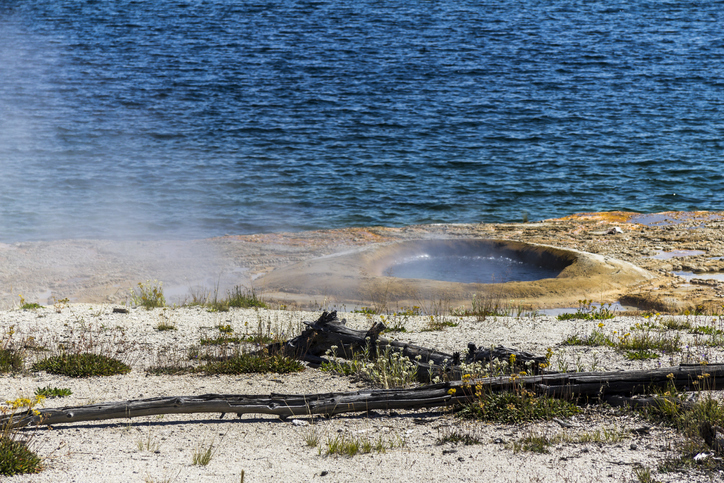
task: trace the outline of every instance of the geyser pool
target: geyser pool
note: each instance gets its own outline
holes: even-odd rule
[[[383,275],[400,278],[437,280],[449,282],[470,283],[503,283],[513,281],[532,281],[557,277],[562,269],[539,266],[503,256],[432,255],[428,254],[422,254],[402,260],[386,269]]]

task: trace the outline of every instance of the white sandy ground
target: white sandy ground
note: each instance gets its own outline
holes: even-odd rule
[[[42,473],[6,478],[7,482],[238,482],[243,469],[246,482],[451,481],[544,482],[636,481],[633,470],[638,465],[654,469],[667,457],[675,456],[681,436],[668,428],[653,426],[647,434],[631,433],[629,438],[619,443],[563,443],[552,446],[548,455],[513,451],[509,444],[531,434],[577,434],[599,430],[631,430],[651,425],[635,415],[597,408],[570,419],[574,428],[564,428],[554,421],[514,426],[463,421],[442,409],[372,414],[345,414],[326,419],[297,418],[286,422],[274,417],[258,415],[220,419],[218,414],[171,415],[68,425],[24,431],[33,435],[32,448],[45,459]],[[84,344],[131,363],[133,370],[129,375],[76,379],[40,373],[0,376],[0,397],[4,400],[33,395],[35,388],[48,386],[72,389],[71,397],[46,400],[45,407],[68,406],[142,398],[212,393],[227,394],[309,393],[358,390],[365,384],[312,369],[294,375],[186,376],[146,376],[145,368],[160,362],[183,358],[202,336],[219,335],[217,326],[230,324],[237,335],[262,331],[293,336],[301,330],[301,320],[314,321],[320,313],[261,310],[238,310],[213,314],[200,308],[134,309],[128,314],[113,314],[111,306],[81,304],[63,308],[59,314],[53,307],[25,311],[17,310],[0,312],[0,330],[7,340],[11,325],[15,330],[10,343],[36,344],[57,349],[59,343]],[[386,317],[386,324],[403,323],[408,332],[392,334],[399,339],[449,352],[464,348],[470,341],[482,346],[499,344],[543,355],[548,347],[554,348],[553,369],[623,370],[672,365],[708,358],[709,362],[724,362],[724,352],[705,347],[702,340],[686,335],[687,351],[651,362],[630,362],[610,349],[560,346],[561,341],[573,333],[584,335],[597,326],[599,322],[561,322],[550,316],[491,318],[481,322],[471,318],[446,317],[460,324],[440,331],[423,331],[430,317]],[[321,449],[330,438],[343,435],[394,443],[393,449],[353,457],[329,456],[305,443],[313,433],[318,435]],[[660,481],[724,481],[724,476],[691,472],[654,475]],[[467,432],[481,439],[481,445],[437,444],[438,438],[452,431]],[[605,322],[603,330],[623,334],[634,324],[647,321],[642,317],[620,317]],[[214,443],[214,454],[209,466],[192,465],[193,452]],[[353,328],[368,328],[379,316],[340,314]],[[696,325],[713,324],[721,328],[723,321],[709,317],[689,317]],[[156,327],[162,319],[175,324],[178,331],[157,331]]]

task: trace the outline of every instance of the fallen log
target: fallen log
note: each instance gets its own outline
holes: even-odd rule
[[[537,374],[541,364],[547,362],[545,357],[501,346],[490,348],[477,348],[475,344],[469,343],[463,360],[459,351],[451,354],[420,346],[391,340],[379,336],[386,328],[383,323],[377,322],[367,331],[354,330],[346,326],[346,319],[337,319],[337,311],[330,312],[325,312],[314,322],[303,322],[307,327],[300,335],[287,341],[268,345],[266,351],[271,354],[279,353],[308,362],[313,365],[329,362],[328,355],[333,349],[336,356],[348,359],[354,358],[356,354],[364,353],[371,357],[375,357],[378,351],[390,350],[401,354],[417,366],[417,373],[419,382],[428,382],[436,377],[451,380],[460,380],[463,372],[460,366],[461,362],[468,364],[476,362],[488,363],[494,361],[514,361],[514,370],[524,369]]]
[[[706,365],[683,365],[661,369],[620,372],[547,374],[521,377],[515,376],[484,378],[467,382],[455,381],[402,389],[361,390],[356,392],[297,395],[272,394],[268,395],[229,395],[209,394],[197,396],[162,397],[70,407],[41,409],[37,413],[30,411],[0,418],[0,425],[16,427],[131,418],[151,415],[193,413],[234,413],[240,416],[249,413],[276,415],[284,418],[292,416],[321,415],[329,416],[341,413],[380,410],[430,408],[472,402],[477,391],[498,392],[525,389],[539,394],[571,399],[590,398],[600,400],[617,395],[627,396],[650,393],[654,390],[673,387],[680,391],[721,389],[724,381],[724,364]]]

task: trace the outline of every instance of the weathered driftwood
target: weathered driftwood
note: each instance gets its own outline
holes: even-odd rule
[[[64,423],[118,419],[164,414],[195,413],[235,413],[239,415],[250,413],[276,415],[282,417],[309,415],[331,415],[348,412],[363,412],[373,410],[408,409],[437,407],[468,402],[478,390],[496,392],[524,388],[537,393],[562,398],[587,397],[601,399],[617,395],[628,396],[648,393],[655,388],[665,388],[673,384],[678,390],[705,389],[721,389],[724,379],[724,364],[710,365],[685,365],[661,369],[621,372],[546,374],[534,376],[485,378],[469,382],[455,381],[404,389],[364,390],[355,392],[302,395],[229,395],[209,394],[197,396],[166,397],[40,410],[38,414],[30,412],[14,415],[11,425],[24,426],[31,424],[52,425]],[[0,420],[0,424],[9,422],[7,417]]]
[[[382,338],[379,334],[386,328],[383,323],[376,323],[367,331],[354,330],[346,326],[346,319],[338,320],[336,311],[330,313],[324,312],[316,322],[303,322],[308,326],[300,335],[283,343],[271,344],[266,349],[271,353],[279,353],[315,364],[320,364],[327,361],[327,354],[333,346],[337,347],[335,354],[340,357],[351,358],[358,353],[366,351],[373,357],[377,351],[391,350],[400,353],[418,366],[418,379],[422,382],[427,382],[436,376],[454,380],[460,379],[462,374],[460,363],[500,361],[510,361],[513,354],[517,367],[529,369],[537,372],[540,364],[547,360],[543,357],[501,346],[490,348],[478,348],[472,343],[468,344],[466,355],[463,361],[459,352],[450,354],[423,347]]]

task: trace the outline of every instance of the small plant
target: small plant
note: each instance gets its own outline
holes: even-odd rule
[[[640,350],[626,352],[625,357],[630,360],[642,360],[657,359],[661,356],[659,354],[646,350]]]
[[[398,313],[393,316],[386,317],[385,315],[380,316],[381,321],[386,327],[383,331],[383,333],[402,332],[407,332],[405,325],[404,325],[408,319],[409,315],[403,315],[402,317],[398,317]]]
[[[247,289],[235,285],[234,289],[229,292],[228,306],[238,308],[266,308],[267,304],[258,296],[253,288]]]
[[[69,305],[70,300],[68,298],[58,299],[55,297],[53,297],[53,305],[56,312],[57,313],[61,313],[63,309],[68,307]]]
[[[167,310],[165,307],[161,313],[160,312],[159,318],[159,322],[156,326],[156,330],[160,331],[164,331],[177,330],[176,325],[171,321],[171,317],[167,314]]]
[[[128,373],[131,369],[128,365],[116,359],[102,355],[90,353],[80,353],[76,354],[64,354],[57,356],[50,357],[35,363],[32,367],[32,371],[45,371],[52,374],[59,374],[74,377],[108,376]]]
[[[308,447],[317,447],[320,441],[320,437],[316,427],[312,424],[307,427],[304,434],[304,441]]]
[[[53,398],[66,397],[72,395],[71,389],[67,388],[60,388],[48,386],[41,388],[36,388],[35,393],[36,396],[41,396],[47,398]]]
[[[23,296],[19,294],[20,302],[20,308],[23,310],[32,310],[42,308],[41,304],[36,303],[32,303],[26,302]]]
[[[137,445],[139,452],[147,451],[150,452],[158,452],[160,448],[160,442],[156,441],[153,437],[151,431],[149,430],[146,438],[138,441]]]
[[[249,335],[240,339],[246,342],[254,343],[257,344],[269,344],[277,341],[277,338],[272,337],[267,335],[257,334],[255,335]]]
[[[197,465],[203,466],[207,466],[210,462],[213,457],[214,453],[214,446],[212,441],[208,448],[204,448],[202,443],[196,448],[193,454],[192,459],[192,464]]]
[[[639,483],[655,483],[658,481],[653,478],[651,469],[647,467],[642,467],[634,467],[633,473]]]
[[[610,304],[602,304],[597,307],[593,305],[593,300],[583,300],[579,300],[579,307],[577,311],[578,312],[561,314],[556,318],[559,320],[574,320],[578,319],[585,320],[600,320],[611,319],[615,317]]]
[[[132,305],[144,307],[148,310],[155,308],[166,307],[166,301],[164,296],[161,282],[148,280],[145,284],[143,282],[139,282],[136,288],[130,290],[130,301]]]
[[[40,414],[34,407],[43,401],[43,396],[37,396],[33,399],[22,398],[11,401],[7,401],[5,406],[0,407],[1,414],[8,419],[0,429],[0,475],[9,476],[24,474],[38,473],[43,469],[41,458],[29,448],[31,439],[19,439],[20,431],[12,427],[13,418],[14,414],[30,412]]]
[[[459,324],[450,320],[445,319],[444,317],[431,315],[430,314],[429,319],[427,326],[423,331],[433,331],[442,330],[447,327],[457,327]]]
[[[177,330],[177,327],[173,324],[167,321],[162,321],[157,324],[156,329],[156,330],[161,331],[168,331]]]

